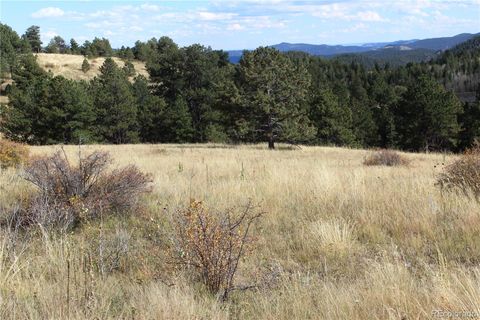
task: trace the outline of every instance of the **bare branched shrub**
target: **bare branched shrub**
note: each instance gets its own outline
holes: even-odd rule
[[[404,157],[397,152],[392,150],[383,149],[370,154],[364,161],[363,164],[369,166],[395,166],[408,165],[410,161]]]
[[[443,190],[452,190],[463,193],[468,196],[472,194],[478,200],[480,200],[480,143],[478,143],[473,147],[465,151],[465,153],[458,159],[446,167],[443,173],[438,176],[437,183]]]
[[[175,246],[173,254],[174,262],[178,266],[193,270],[211,293],[219,294],[224,302],[228,298],[229,292],[235,289],[234,281],[240,260],[248,253],[254,249],[254,238],[249,235],[252,224],[263,215],[250,202],[240,211],[232,209],[217,213],[209,210],[200,201],[191,201],[190,206],[175,213],[173,222],[175,234],[174,241]]]
[[[59,151],[52,156],[33,159],[25,170],[25,179],[36,186],[38,192],[29,199],[22,215],[23,224],[39,223],[45,226],[56,225],[68,228],[82,220],[97,217],[102,213],[118,213],[131,211],[136,205],[140,195],[150,191],[151,177],[143,173],[133,165],[107,172],[111,159],[108,153],[96,151],[84,157],[79,152],[78,159],[78,165],[72,165],[64,152]]]
[[[0,139],[0,168],[4,169],[10,167],[16,167],[27,161],[29,153],[29,150],[27,146],[23,144],[17,143],[4,139]]]

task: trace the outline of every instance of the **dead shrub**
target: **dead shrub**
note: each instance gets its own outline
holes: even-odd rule
[[[480,201],[480,143],[478,143],[473,147],[465,151],[463,155],[458,159],[445,167],[444,172],[439,175],[436,184],[440,186],[442,190],[453,190],[464,194],[468,196],[473,194],[476,199]]]
[[[402,156],[398,152],[391,150],[384,149],[372,153],[364,160],[363,164],[369,166],[396,166],[407,165],[409,164],[409,160]]]
[[[95,218],[104,213],[123,213],[132,211],[136,206],[140,195],[149,192],[151,179],[149,175],[142,173],[136,166],[132,165],[123,168],[107,171],[111,161],[109,153],[96,151],[86,156],[78,155],[78,165],[72,165],[64,152],[59,151],[52,156],[39,157],[32,160],[25,170],[24,178],[37,187],[37,192],[28,200],[23,212],[20,216],[24,225],[38,223],[44,226],[56,225],[68,228],[83,220]]]
[[[24,163],[28,160],[29,150],[27,146],[23,144],[13,142],[5,139],[0,139],[0,167],[3,169],[10,167],[16,167]]]
[[[234,280],[240,260],[254,249],[254,238],[249,235],[252,224],[263,215],[250,203],[239,211],[231,209],[216,213],[209,210],[201,202],[192,200],[190,204],[186,209],[177,211],[174,216],[173,225],[175,233],[174,240],[173,260],[175,265],[189,270],[193,270],[195,274],[211,293],[220,295],[222,302],[226,300],[230,292],[235,289]]]

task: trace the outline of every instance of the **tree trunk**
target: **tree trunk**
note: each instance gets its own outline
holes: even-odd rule
[[[268,148],[271,149],[275,149],[274,140],[273,136],[272,134],[269,138],[268,143]]]

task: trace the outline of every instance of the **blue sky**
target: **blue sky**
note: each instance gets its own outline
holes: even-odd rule
[[[10,1],[0,0],[0,20],[21,34],[31,25],[40,25],[44,45],[56,34],[68,40],[73,37],[80,43],[97,36],[109,38],[113,47],[132,46],[136,40],[145,40],[166,35],[170,37],[181,46],[198,43],[217,49],[241,49],[286,42],[299,42],[317,44],[348,44],[449,36],[465,32],[473,33],[480,32],[480,0],[329,0],[307,1],[264,0],[224,1],[217,0],[207,1]]]

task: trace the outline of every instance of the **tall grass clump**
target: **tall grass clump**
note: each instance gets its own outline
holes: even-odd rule
[[[4,139],[0,139],[0,168],[5,169],[9,167],[16,167],[26,162],[28,158],[29,154],[29,150],[27,146],[23,144],[17,143]]]
[[[175,213],[173,223],[175,231],[173,257],[176,265],[194,271],[195,275],[199,278],[211,293],[219,295],[222,301],[227,300],[229,293],[236,288],[234,282],[240,261],[248,253],[254,249],[254,238],[249,235],[251,227],[257,219],[264,213],[256,211],[250,203],[239,212],[233,209],[217,213],[207,209],[202,202],[192,200],[188,207]]]
[[[471,148],[465,151],[463,155],[445,168],[444,172],[440,174],[437,180],[437,184],[444,190],[453,190],[467,195],[473,195],[478,200],[480,200],[480,143],[477,143]]]
[[[44,226],[59,225],[65,228],[69,228],[81,221],[97,217],[103,213],[125,213],[130,212],[136,208],[140,196],[150,191],[150,176],[141,172],[136,166],[130,165],[120,169],[108,170],[112,160],[108,153],[96,151],[84,157],[79,151],[77,165],[71,164],[65,153],[58,150],[54,155],[34,158],[25,169],[24,178],[36,187],[36,191],[27,202],[24,209],[18,215],[21,225],[40,224]]]
[[[367,166],[397,166],[408,165],[410,161],[404,157],[397,152],[392,150],[383,149],[383,150],[376,151],[372,153],[364,160],[363,164]]]

